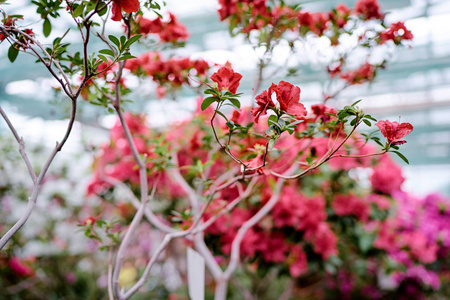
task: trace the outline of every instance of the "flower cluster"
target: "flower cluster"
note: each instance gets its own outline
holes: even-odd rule
[[[352,85],[357,84],[361,84],[365,82],[370,81],[374,78],[376,69],[373,65],[367,62],[366,63],[360,66],[359,69],[354,70],[343,73],[340,74],[340,78],[344,80],[349,84]],[[336,69],[333,73],[337,73]]]
[[[331,46],[336,48],[337,57],[328,63],[327,69],[331,78],[340,78],[344,83],[344,88],[353,85],[371,81],[375,78],[377,69],[384,67],[384,62],[377,64],[369,63],[370,57],[366,57],[366,62],[353,69],[349,69],[345,66],[355,63],[347,63],[352,59],[350,54],[343,55],[340,51],[340,44],[341,36],[353,35],[357,41],[356,49],[373,49],[381,46],[391,41],[394,46],[400,46],[413,39],[413,34],[405,26],[403,22],[393,23],[389,28],[385,24],[385,14],[381,12],[378,0],[358,0],[352,10],[344,4],[338,4],[335,9],[328,12],[311,12],[302,8],[288,6],[282,1],[269,4],[266,0],[254,1],[224,1],[219,1],[220,7],[218,11],[221,20],[227,20],[231,31],[236,32],[248,33],[252,31],[259,31],[260,38],[254,41],[272,46],[277,44],[277,40],[284,39],[294,48],[297,41],[302,41],[319,37],[328,38]],[[358,32],[358,37],[351,29],[356,27],[364,28],[363,32]],[[268,102],[261,100],[264,105],[259,111],[263,112]],[[325,96],[326,101],[331,96]],[[349,50],[343,50],[346,54]],[[329,92],[330,95],[336,92]],[[284,34],[289,30],[289,34]],[[269,47],[268,51],[273,51]]]
[[[192,60],[187,57],[180,58],[172,57],[166,60],[162,56],[159,52],[147,52],[136,58],[127,60],[125,68],[129,70],[134,74],[138,75],[151,76],[152,80],[156,82],[160,87],[167,88],[178,88],[183,84],[191,85],[189,80],[190,76],[196,76],[200,81],[204,80],[210,67],[209,63],[202,59]],[[160,96],[164,96],[163,92]]]
[[[375,247],[386,251],[390,256],[394,260],[407,268],[403,271],[400,270],[396,272],[395,277],[398,282],[404,281],[411,277],[435,289],[439,288],[439,280],[437,274],[423,266],[433,263],[440,258],[446,258],[450,253],[450,231],[448,227],[450,220],[450,202],[442,196],[436,194],[432,194],[422,198],[418,198],[403,192],[394,192],[393,196],[396,201],[397,208],[396,213],[378,225],[377,239],[373,242]]]
[[[17,38],[18,44],[12,45],[13,48],[14,46],[17,50],[20,46],[23,50],[26,50],[28,44],[33,44],[33,41],[29,39],[31,38],[29,37],[34,37],[34,33],[32,29],[27,28],[23,29],[23,34],[19,34],[19,33],[14,31],[8,33],[13,35]],[[5,32],[0,31],[0,42],[2,42],[6,39],[7,35],[5,35],[6,32],[16,26],[16,21],[23,18],[19,16],[12,16],[8,15],[3,19],[1,21],[3,27],[5,31]]]
[[[403,22],[392,23],[391,27],[387,28],[386,31],[385,31],[380,34],[380,38],[381,38],[380,44],[384,44],[388,41],[392,41],[397,45],[402,44],[400,43],[404,40],[411,40],[413,39],[413,35],[410,30],[408,30],[405,26]]]
[[[186,28],[183,24],[179,22],[175,15],[169,12],[169,21],[165,21],[158,17],[152,20],[143,17],[137,18],[132,29],[133,33],[140,34],[146,36],[150,34],[156,34],[162,42],[168,43],[169,42],[176,42],[185,41],[188,39],[189,35]]]

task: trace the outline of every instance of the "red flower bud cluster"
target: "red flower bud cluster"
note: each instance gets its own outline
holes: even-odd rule
[[[368,81],[371,81],[374,77],[376,69],[375,66],[370,64],[371,63],[366,62],[366,63],[362,65],[359,69],[354,70],[343,73],[340,76],[341,79],[345,80],[348,84],[352,85],[357,84],[361,84]]]
[[[26,45],[35,43],[28,37],[34,37],[34,32],[30,29],[25,29],[23,30],[24,34],[19,34],[16,32],[11,32],[17,39],[21,47],[25,50],[27,47]],[[3,26],[5,31],[7,31],[13,27],[14,27],[17,20],[22,18],[15,17],[11,16],[8,16],[2,20]],[[1,42],[6,39],[7,35],[6,36],[4,32],[0,32],[0,42]]]
[[[189,76],[198,76],[201,80],[205,78],[210,66],[204,59],[192,60],[189,57],[179,58],[172,57],[165,61],[159,52],[147,52],[136,58],[127,60],[125,68],[137,75],[142,75],[151,76],[153,80],[161,86],[168,86],[174,88],[179,88],[184,83],[190,85]]]
[[[227,0],[219,0],[220,7],[218,11],[220,20],[229,19],[230,23],[234,26],[243,22],[247,22],[242,29],[242,32],[247,33],[253,30],[257,30],[269,25],[278,27],[274,34],[278,36],[283,32],[287,30],[297,30],[302,34],[312,32],[320,36],[332,25],[340,29],[346,25],[353,11],[344,4],[340,4],[334,9],[327,13],[312,13],[304,10],[298,11],[288,6],[283,5],[273,7],[266,5],[267,0],[247,0],[243,1]],[[380,11],[378,0],[360,0],[355,4],[354,13],[363,20],[376,19],[384,19],[384,15]]]
[[[380,34],[380,40],[381,38],[380,44],[383,44],[390,40],[394,42],[394,44],[399,45],[404,40],[411,40],[413,39],[413,35],[410,30],[408,30],[405,26],[403,22],[396,22],[398,23],[393,23],[390,27]]]
[[[359,0],[355,5],[354,9],[356,14],[362,18],[366,20],[371,19],[383,19],[385,15],[381,13],[379,5],[378,0]]]
[[[163,21],[158,17],[152,20],[148,19],[142,17],[137,19],[133,29],[133,33],[137,33],[145,35],[152,34],[157,34],[162,42],[173,42],[186,41],[189,36],[187,29],[183,24],[179,22],[175,15],[169,13],[170,20],[167,22]]]

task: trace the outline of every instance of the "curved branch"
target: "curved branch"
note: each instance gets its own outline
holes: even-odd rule
[[[122,188],[128,195],[132,204],[137,211],[140,206],[140,202],[128,186],[121,181],[114,178],[105,176],[102,173],[101,179],[110,184],[114,186],[118,186]],[[150,223],[152,225],[160,231],[168,233],[177,232],[177,230],[165,224],[159,220],[157,216],[153,213],[151,209],[145,206],[144,214],[146,218]]]
[[[8,230],[6,234],[0,239],[0,251],[5,245],[20,228],[26,223],[35,207],[37,199],[43,179],[47,172],[52,162],[56,155],[62,148],[66,142],[72,130],[76,115],[77,105],[76,100],[72,99],[72,110],[68,125],[64,136],[61,142],[57,142],[55,147],[46,162],[43,166],[41,171],[35,181],[32,191],[31,195],[28,200],[28,204],[24,213],[18,221],[14,224],[12,228]]]
[[[6,114],[3,110],[1,106],[0,107],[0,113],[4,119],[14,136],[16,140],[19,144],[19,151],[27,167],[29,174],[32,178],[33,184],[36,184],[36,179],[37,181],[36,175],[33,169],[30,161],[25,150],[25,142],[24,142],[22,137],[19,137],[19,135]]]

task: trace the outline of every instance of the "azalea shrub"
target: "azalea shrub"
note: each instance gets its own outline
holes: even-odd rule
[[[57,81],[59,97],[70,100],[71,112],[65,134],[39,168],[33,166],[26,151],[25,143],[4,111],[0,111],[19,146],[19,152],[31,181],[25,211],[18,221],[9,220],[0,242],[6,251],[0,258],[1,272],[9,276],[2,283],[11,295],[17,291],[27,298],[42,297],[39,290],[55,277],[63,284],[50,286],[56,296],[87,297],[108,297],[115,300],[149,296],[175,299],[184,297],[187,271],[180,258],[190,246],[202,257],[208,270],[207,292],[216,299],[291,298],[395,298],[445,292],[445,264],[448,260],[450,210],[448,199],[433,194],[421,200],[402,191],[403,175],[391,154],[408,163],[401,149],[414,125],[377,119],[364,112],[361,100],[335,108],[329,101],[351,86],[371,81],[388,62],[393,50],[408,44],[414,37],[401,21],[387,26],[377,0],[358,0],[353,10],[342,4],[327,13],[312,13],[298,6],[290,6],[282,1],[219,1],[219,19],[228,23],[231,35],[242,35],[260,53],[253,107],[242,106],[241,81],[248,80],[229,62],[222,65],[202,59],[165,55],[164,50],[176,51],[189,37],[186,27],[156,1],[118,0],[65,1],[32,2],[42,19],[42,35],[52,38],[52,22],[64,13],[73,19],[82,42],[82,51],[72,52],[72,46],[64,40],[68,32],[54,38],[50,46],[41,44],[37,28],[22,28],[22,16],[3,14],[0,30],[2,45],[9,45],[8,58],[12,62],[25,53],[32,53]],[[54,184],[46,175],[55,157],[70,136],[77,114],[79,101],[85,101],[117,116],[117,122],[110,130],[109,141],[97,146],[90,182],[85,186],[86,202],[64,206],[64,197],[53,194],[54,206],[73,210],[67,221],[49,218],[48,236],[57,235],[64,224],[85,237],[82,242],[87,251],[69,251],[73,242],[62,238],[53,239],[56,254],[42,252],[39,257],[20,257],[20,251],[28,241],[17,237],[35,209],[42,188]],[[333,55],[322,63],[330,78],[321,103],[307,107],[301,102],[301,87],[294,83],[295,67],[276,74],[282,79],[267,83],[273,55],[279,46],[288,45],[294,58],[303,43],[315,44],[319,40],[327,40]],[[154,84],[156,98],[177,97],[177,91],[188,88],[198,94],[197,107],[191,118],[159,129],[149,128],[146,115],[127,112],[127,104],[134,95],[129,83],[137,80],[141,85]],[[49,258],[63,257],[60,270],[48,268]],[[109,34],[109,22],[121,22],[123,33]],[[376,62],[371,53],[382,46],[389,54]],[[350,61],[355,49],[364,49],[360,62]],[[88,47],[94,39],[104,46],[95,53]],[[358,128],[363,125],[376,130],[362,132]],[[88,273],[95,279],[96,286],[86,279]],[[350,50],[344,40],[355,41]],[[168,280],[177,277],[179,282],[171,285]]]
[[[247,290],[259,290],[258,297],[270,299],[270,291],[275,285],[260,286],[260,281],[274,272],[280,280],[292,281],[295,287],[292,297],[329,298],[379,299],[389,297],[396,298],[405,293],[411,297],[441,291],[440,275],[446,283],[445,271],[441,268],[448,260],[448,229],[446,225],[450,217],[448,199],[438,195],[432,195],[419,199],[402,191],[403,176],[401,168],[389,155],[377,157],[368,156],[357,159],[336,158],[304,178],[286,183],[282,190],[278,203],[268,215],[246,233],[240,249],[245,271],[238,276],[247,276]],[[140,124],[135,137],[160,140],[161,136],[178,150],[171,153],[177,157],[178,166],[185,180],[194,186],[200,182],[207,171],[209,180],[220,178],[236,164],[228,155],[215,152],[214,134],[209,126],[212,110],[201,111],[200,101],[194,119],[170,127],[164,132],[155,131],[145,126],[141,115],[127,116],[131,127]],[[205,224],[218,213],[223,214],[205,230],[205,241],[213,250],[216,260],[225,265],[229,262],[232,244],[240,227],[268,202],[273,193],[275,178],[267,174],[255,182],[252,192],[243,201],[239,201],[242,191],[248,190],[248,184],[242,182],[226,188],[216,195],[203,216]],[[319,137],[306,141],[301,136],[302,130],[280,138],[267,160],[272,170],[280,172],[290,166],[285,162],[298,155],[306,157],[325,153],[329,148],[328,138]],[[138,187],[138,173],[124,163],[132,158],[127,149],[110,148],[124,139],[115,133],[120,126],[118,122],[111,132],[111,141],[103,147],[96,163],[96,174],[116,178]],[[178,182],[163,174],[163,182],[159,182],[159,210],[154,210],[163,219],[171,220],[172,226],[188,229],[193,219]],[[249,167],[256,168],[262,164],[261,153],[264,139],[256,138],[251,132],[265,130],[268,120],[267,115],[251,126],[248,133],[232,144],[233,151],[252,149]],[[114,186],[97,175],[87,189],[106,201]],[[360,155],[374,152],[374,145],[365,144],[361,135],[350,142]],[[250,109],[242,109],[242,113],[234,112],[231,121],[235,124],[251,119]],[[310,122],[329,117],[317,111],[308,115]],[[217,128],[217,135],[225,134],[228,128],[224,122]],[[363,187],[359,181],[367,175],[370,186]],[[229,297],[241,298],[242,294],[235,292]],[[151,153],[143,145],[142,153]],[[230,213],[222,213],[233,208]]]

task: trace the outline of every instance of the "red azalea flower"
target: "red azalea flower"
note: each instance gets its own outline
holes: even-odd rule
[[[311,13],[307,11],[300,11],[297,16],[300,26],[305,26],[311,31],[316,34],[320,36],[322,36],[324,32],[328,27],[328,20],[329,20],[328,16],[324,13],[319,12],[315,13]]]
[[[384,137],[386,137],[390,145],[400,145],[406,143],[406,141],[401,139],[407,135],[413,130],[413,126],[409,123],[402,123],[392,122],[385,120],[387,121],[380,121],[375,124],[380,130]]]
[[[131,13],[136,12],[139,10],[140,6],[139,0],[113,0],[112,13],[112,20],[115,21],[121,21],[122,19],[122,10],[128,13]]]
[[[289,266],[289,270],[292,277],[298,277],[308,271],[308,262],[306,254],[303,249],[301,245],[292,245],[290,248],[290,253],[287,262]]]
[[[303,104],[299,103],[300,97],[300,93],[301,91],[299,87],[295,86],[288,82],[281,81],[277,86],[273,87],[277,97],[277,100],[280,104],[280,109],[298,118],[306,116],[307,112]]]
[[[183,24],[179,22],[175,16],[171,13],[169,13],[170,18],[170,22],[169,22],[164,26],[162,31],[158,33],[162,42],[167,42],[186,41],[189,36],[187,29]]]
[[[348,83],[352,85],[357,84],[361,84],[367,81],[371,81],[374,77],[375,71],[375,67],[369,63],[367,62],[364,64],[358,69],[344,73],[340,74],[340,78],[344,80]]]
[[[316,105],[312,105],[311,108],[315,116],[315,120],[320,119],[323,121],[321,122],[326,122],[330,121],[332,117],[331,116],[326,114],[327,113],[333,114],[337,114],[337,113],[336,109],[327,106],[322,104],[318,104]]]
[[[359,0],[355,5],[354,9],[356,14],[360,16],[365,20],[372,19],[383,19],[385,15],[380,12],[380,8],[378,2],[378,0]]]
[[[219,0],[219,3],[220,7],[218,11],[220,19],[220,21],[222,21],[228,17],[236,13],[237,13],[239,0]]]
[[[330,12],[329,15],[330,20],[339,28],[343,28],[347,23],[351,13],[351,9],[346,6],[346,5],[341,3],[337,5],[335,10]]]
[[[271,98],[273,92],[276,87],[273,83],[272,84],[268,91],[263,91],[260,95],[256,96],[256,103],[259,107],[252,108],[251,111],[252,114],[255,118],[255,122],[258,123],[259,119],[260,116],[268,114],[267,113],[267,109],[270,108],[274,108],[275,106]]]
[[[218,85],[218,89],[221,90],[227,90],[234,94],[235,94],[239,85],[239,81],[241,80],[242,76],[241,74],[234,72],[232,68],[228,67],[222,67],[215,73],[210,77],[212,81],[216,82]]]
[[[159,17],[153,20],[147,19],[142,17],[136,20],[137,24],[138,22],[139,29],[139,33],[144,35],[153,34],[159,33],[162,29],[163,25],[163,23]]]
[[[26,261],[15,256],[10,259],[9,264],[10,269],[18,276],[29,277],[34,275],[34,271],[26,262]]]
[[[401,43],[404,40],[411,40],[413,39],[413,35],[410,30],[408,30],[405,26],[403,22],[396,22],[398,23],[393,23],[390,28],[380,34],[380,38],[381,38],[380,44],[383,44],[388,41],[391,40],[397,45]]]

